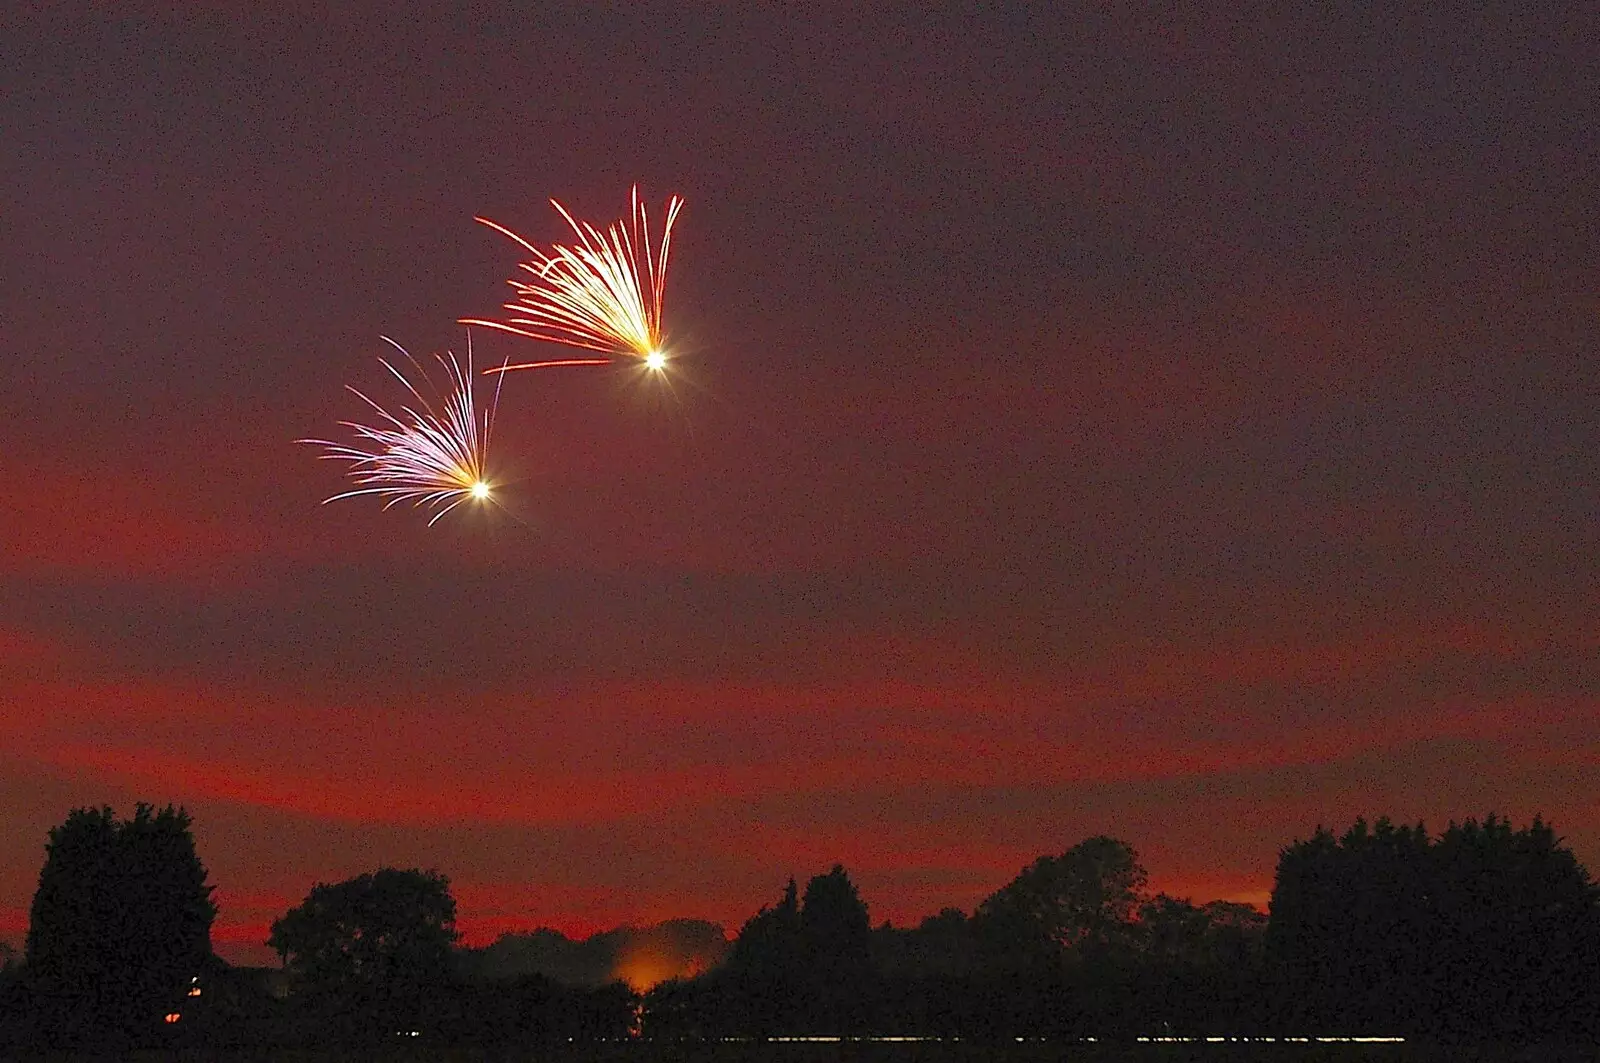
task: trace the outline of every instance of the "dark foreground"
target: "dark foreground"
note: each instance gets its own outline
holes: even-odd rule
[[[798,1043],[754,1042],[664,1043],[635,1042],[577,1045],[521,1051],[442,1048],[404,1045],[388,1049],[352,1050],[274,1049],[215,1052],[145,1052],[116,1057],[136,1063],[403,1063],[990,1063],[1272,1063],[1551,1063],[1600,1059],[1600,1046],[1430,1046],[1414,1043],[1280,1043],[1099,1044],[1042,1042],[987,1044],[952,1042],[888,1043],[878,1042]],[[45,1053],[18,1058],[48,1063],[87,1063],[112,1057],[77,1053]]]

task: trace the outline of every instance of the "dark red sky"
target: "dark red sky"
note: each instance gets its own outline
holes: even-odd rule
[[[1550,818],[1591,868],[1600,867],[1600,404],[1596,17],[1512,5],[1439,15],[1128,18],[1055,5],[961,5],[959,15],[871,4],[741,14],[714,4],[449,8],[425,19],[388,4],[341,16],[239,17],[224,8],[130,4],[101,15],[8,16],[0,30],[0,467],[0,934],[20,938],[49,828],[77,804],[185,803],[222,904],[216,936],[225,955],[259,958],[266,925],[312,886],[386,864],[436,866],[452,876],[470,939],[544,922],[575,931],[681,915],[738,923],[795,876],[846,863],[879,920],[974,904],[1035,857],[1107,831],[1136,845],[1159,888],[1262,902],[1281,844],[1364,813],[1443,822],[1489,811]],[[359,501],[320,508],[339,471],[291,442],[357,413],[345,383],[380,387],[381,334],[424,352],[462,341],[455,319],[495,308],[515,249],[471,218],[485,213],[539,240],[561,236],[550,195],[597,220],[620,215],[635,179],[652,203],[685,195],[668,295],[677,399],[620,371],[523,374],[506,380],[496,453],[513,519],[464,513],[438,525]],[[509,338],[479,336],[479,359],[550,351]]]

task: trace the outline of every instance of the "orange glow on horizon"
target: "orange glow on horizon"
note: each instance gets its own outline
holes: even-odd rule
[[[617,965],[614,975],[636,992],[645,992],[668,980],[692,978],[705,972],[707,966],[700,957],[673,958],[651,949],[623,957]]]

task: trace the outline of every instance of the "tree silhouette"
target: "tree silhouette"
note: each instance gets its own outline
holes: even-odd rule
[[[1292,845],[1281,854],[1272,899],[1268,943],[1291,988],[1289,997],[1305,1021],[1357,1032],[1393,1032],[1426,1007],[1424,963],[1434,929],[1428,910],[1430,896],[1428,836],[1424,826],[1398,827],[1383,817],[1370,826],[1361,818],[1339,839],[1320,827],[1309,841]]]
[[[1521,832],[1491,815],[1484,823],[1454,824],[1434,843],[1423,827],[1396,827],[1381,818],[1371,828],[1361,819],[1339,839],[1320,827],[1311,839],[1287,847],[1280,856],[1268,932],[1268,951],[1279,967],[1293,1018],[1361,1032],[1399,1032],[1459,1038],[1514,1039],[1595,1032],[1596,983],[1600,976],[1600,902],[1586,872],[1540,819]]]
[[[1161,893],[1140,906],[1138,921],[1138,955],[1132,1004],[1138,1019],[1147,1028],[1194,1034],[1244,1033],[1259,1022],[1264,1009],[1262,949],[1266,917],[1251,906],[1218,900],[1199,905]]]
[[[685,1014],[701,1014],[700,1021],[706,1028],[726,1032],[787,1033],[796,1029],[798,987],[801,969],[800,911],[796,882],[791,877],[777,906],[764,906],[744,924],[733,944],[727,967],[707,984],[709,1006],[679,1004]]]
[[[743,974],[770,976],[793,972],[799,968],[801,947],[800,928],[800,911],[796,881],[791,878],[778,905],[771,908],[764,906],[743,925],[735,941],[729,961],[730,968]]]
[[[875,986],[870,965],[871,928],[867,909],[842,865],[836,864],[828,873],[815,876],[806,885],[799,922],[803,967],[800,977],[808,1004],[803,1024],[812,1032],[837,1034],[861,1032],[865,1027]]]
[[[17,1039],[19,1022],[23,1021],[29,1003],[22,977],[24,968],[17,950],[7,942],[0,941],[0,1044],[6,1044]]]
[[[280,954],[286,967],[301,985],[342,987],[434,979],[450,971],[452,949],[458,937],[455,927],[456,908],[447,877],[436,872],[385,868],[334,884],[316,883],[303,903],[273,923],[268,944]]]
[[[1185,968],[1226,966],[1246,963],[1259,950],[1266,926],[1266,915],[1249,905],[1223,901],[1213,901],[1200,905],[1162,893],[1140,905],[1138,916],[1140,950],[1146,959],[1164,966]]]
[[[449,980],[456,934],[456,904],[450,893],[448,878],[438,872],[386,868],[333,884],[316,883],[304,901],[272,924],[268,945],[279,953],[295,984],[334,1035],[379,1036],[415,1022],[425,990]]]
[[[206,872],[197,855],[186,811],[169,806],[159,811],[141,802],[130,820],[118,821],[110,808],[73,810],[50,834],[46,860],[31,907],[26,969],[33,1009],[45,1039],[69,1043],[104,1041],[130,1044],[154,1041],[167,1030],[167,1015],[180,1015],[189,985],[211,956],[210,929],[216,913]]]
[[[733,945],[727,966],[706,984],[715,986],[719,1016],[715,1023],[728,1032],[790,1033],[855,1031],[865,1020],[871,968],[871,931],[866,908],[844,868],[839,864],[808,882],[802,903],[795,882],[791,877],[777,906],[763,909],[745,923]],[[676,991],[658,995],[657,1001],[669,1001],[679,1026],[706,1022],[695,995]]]
[[[836,864],[827,874],[814,876],[807,884],[799,919],[800,939],[809,967],[835,973],[844,968],[862,966],[867,963],[871,933],[868,911],[842,865]]]
[[[925,916],[915,928],[897,929],[886,923],[873,931],[874,962],[880,970],[899,977],[954,976],[969,974],[973,968],[974,946],[970,921],[961,909],[946,907],[936,914]]]
[[[975,930],[992,947],[1023,957],[1074,955],[1083,958],[1103,958],[1130,950],[1134,944],[1136,915],[1144,898],[1146,875],[1133,848],[1106,835],[1087,839],[1056,857],[1043,856],[980,904],[974,916]]]
[[[1561,1028],[1590,1037],[1596,1032],[1597,987],[1600,983],[1600,896],[1587,873],[1551,829],[1537,817],[1527,829],[1514,830],[1509,821],[1491,815],[1483,822],[1450,823],[1431,852],[1433,924],[1427,965],[1432,991],[1428,1004],[1440,1033],[1522,1040]]]

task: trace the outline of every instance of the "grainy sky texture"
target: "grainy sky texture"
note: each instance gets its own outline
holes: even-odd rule
[[[377,5],[259,15],[229,5],[129,4],[0,18],[0,547],[0,933],[20,940],[48,829],[77,804],[184,803],[218,890],[220,950],[259,959],[266,925],[312,886],[390,863],[452,875],[470,941],[544,922],[573,932],[681,915],[738,923],[797,876],[844,861],[879,921],[971,906],[1034,858],[1104,831],[1133,843],[1162,889],[1264,902],[1280,845],[1364,813],[1413,820],[1544,813],[1592,869],[1600,864],[1600,403],[1596,18],[1592,5],[1482,5],[1448,14],[1285,5],[1269,14],[1129,15],[1070,5],[525,5]],[[338,468],[292,442],[361,412],[345,383],[381,388],[382,334],[423,353],[464,342],[455,319],[494,311],[518,255],[477,213],[544,241],[562,236],[549,196],[596,220],[621,215],[633,181],[653,205],[685,195],[666,300],[676,397],[628,372],[579,370],[508,377],[495,441],[507,514],[455,513],[429,531],[416,513],[318,501],[341,486]],[[480,332],[479,361],[560,351]]]

